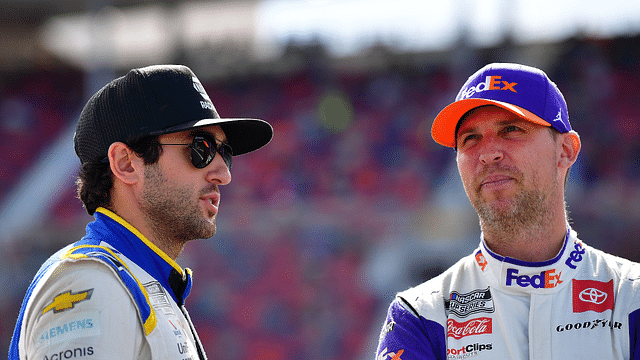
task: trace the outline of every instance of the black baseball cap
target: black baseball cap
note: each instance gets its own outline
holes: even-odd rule
[[[123,142],[139,136],[168,134],[213,125],[220,125],[226,136],[234,156],[244,154],[258,149],[269,143],[273,136],[273,128],[264,120],[248,118],[221,118],[215,108],[204,88],[192,70],[182,65],[154,65],[130,70],[125,76],[115,79],[103,87],[90,98],[81,112],[74,137],[74,148],[82,164],[104,159],[111,144],[115,142]]]

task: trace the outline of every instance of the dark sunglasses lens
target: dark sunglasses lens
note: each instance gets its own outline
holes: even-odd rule
[[[232,164],[232,156],[233,156],[231,147],[227,144],[222,144],[218,147],[217,152],[222,156],[223,160],[229,169],[231,168]]]
[[[216,154],[212,150],[211,143],[203,139],[194,139],[191,148],[191,160],[194,166],[199,169],[203,168],[210,164]]]
[[[231,147],[227,144],[221,144],[216,150],[210,141],[199,137],[194,139],[194,141],[191,147],[191,159],[194,166],[200,169],[209,165],[213,160],[217,151],[222,156],[223,160],[229,169],[231,168],[232,160],[232,152]]]

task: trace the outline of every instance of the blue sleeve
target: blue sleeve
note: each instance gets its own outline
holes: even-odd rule
[[[629,332],[630,356],[630,360],[640,360],[640,345],[638,337],[640,328],[640,309],[634,311],[629,314]]]
[[[378,348],[376,354],[376,360],[446,360],[446,336],[444,327],[440,324],[434,321],[426,319],[420,316],[405,302],[404,307],[402,298],[396,298],[391,304],[388,311],[386,320],[381,332]]]

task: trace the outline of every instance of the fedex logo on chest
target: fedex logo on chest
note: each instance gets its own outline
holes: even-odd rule
[[[474,86],[471,86],[464,90],[460,95],[460,99],[466,99],[472,97],[476,93],[478,93],[490,90],[506,90],[511,91],[517,93],[515,86],[518,84],[515,82],[511,82],[500,79],[503,77],[495,75],[496,76],[486,76],[485,81],[478,84]]]
[[[516,285],[525,288],[530,286],[533,288],[553,288],[563,282],[560,279],[561,273],[553,269],[541,271],[539,274],[529,275],[519,275],[518,269],[508,268],[506,275],[506,286],[511,286]]]

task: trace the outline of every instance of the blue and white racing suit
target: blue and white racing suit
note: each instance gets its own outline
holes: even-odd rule
[[[204,352],[184,306],[184,300],[191,290],[191,273],[189,269],[184,270],[126,221],[107,209],[99,208],[95,214],[95,220],[87,225],[87,234],[83,239],[62,249],[50,257],[41,267],[28,289],[19,314],[9,351],[9,360],[36,359],[40,360],[89,359],[206,359]]]
[[[533,360],[568,359],[640,359],[639,329],[640,319],[640,264],[599,251],[581,242],[573,230],[568,230],[563,248],[556,257],[548,261],[533,263],[503,257],[490,251],[483,241],[474,253],[462,259],[442,274],[420,285],[399,293],[391,304],[381,333],[376,356],[377,360],[445,359],[529,359]]]

